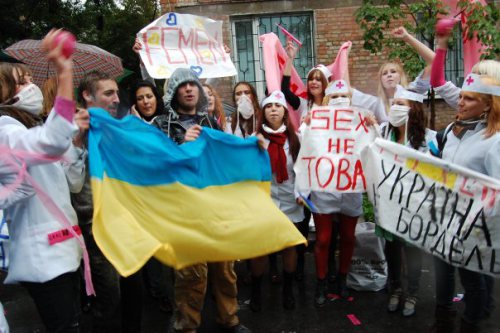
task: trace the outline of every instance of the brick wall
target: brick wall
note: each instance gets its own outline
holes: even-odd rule
[[[223,36],[225,43],[231,47],[230,15],[245,15],[277,13],[312,10],[313,14],[314,36],[315,40],[314,44],[317,63],[329,64],[334,60],[341,45],[345,41],[350,40],[353,44],[350,54],[349,65],[351,84],[355,87],[365,92],[376,95],[377,89],[377,74],[380,66],[387,61],[387,56],[381,53],[377,54],[372,54],[363,48],[362,32],[355,21],[354,14],[361,1],[326,1],[322,0],[296,1],[262,1],[198,0],[161,0],[163,13],[171,10],[186,13],[191,13],[195,15],[209,16],[210,18],[223,21]],[[447,125],[454,117],[455,111],[448,108],[444,102],[437,100],[436,105],[436,128],[441,128]],[[231,94],[234,81],[230,79],[224,79],[219,82],[217,89],[226,102],[231,102]]]

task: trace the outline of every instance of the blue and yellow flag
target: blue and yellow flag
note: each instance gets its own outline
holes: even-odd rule
[[[93,233],[99,248],[122,276],[127,276],[137,271],[152,256],[173,267],[180,268],[196,263],[224,261],[256,257],[306,242],[291,222],[275,205],[270,197],[271,170],[267,152],[259,149],[254,138],[244,140],[209,128],[203,128],[200,137],[193,142],[177,145],[159,130],[132,116],[120,120],[112,118],[103,109],[91,109],[91,128],[89,132],[89,147],[90,169],[94,207]]]

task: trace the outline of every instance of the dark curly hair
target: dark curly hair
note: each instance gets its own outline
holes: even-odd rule
[[[130,91],[130,101],[131,105],[135,105],[137,110],[143,119],[145,117],[141,113],[137,107],[137,98],[136,94],[139,89],[145,87],[149,87],[152,91],[156,99],[156,110],[153,116],[154,117],[165,113],[164,108],[164,104],[162,98],[155,85],[148,81],[139,81],[134,85]],[[150,120],[149,118],[145,120]]]

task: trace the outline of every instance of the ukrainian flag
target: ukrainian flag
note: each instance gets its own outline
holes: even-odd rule
[[[258,148],[255,138],[243,139],[204,127],[200,137],[193,142],[177,145],[158,129],[130,115],[121,120],[115,119],[102,109],[91,109],[91,127],[89,133],[89,158],[94,207],[93,231],[96,242],[104,254],[123,277],[138,271],[152,255],[166,264],[178,269],[195,263],[225,261],[257,257],[306,242],[291,222],[274,204],[270,197],[270,186],[271,172],[268,154]]]

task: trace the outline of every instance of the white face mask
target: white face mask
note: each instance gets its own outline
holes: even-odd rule
[[[397,127],[401,126],[405,124],[408,118],[408,114],[410,110],[409,106],[395,104],[391,106],[389,114],[389,121],[392,126]]]
[[[18,108],[31,113],[35,115],[39,115],[42,111],[43,103],[43,95],[39,87],[32,83],[22,89],[15,97],[17,101],[11,105]]]
[[[251,118],[254,113],[254,109],[249,97],[246,95],[242,95],[239,99],[237,103],[237,111],[241,114],[244,119],[248,119]]]
[[[335,98],[331,98],[328,105],[331,106],[340,106],[345,107],[350,106],[351,101],[349,98],[345,97],[339,97]]]

